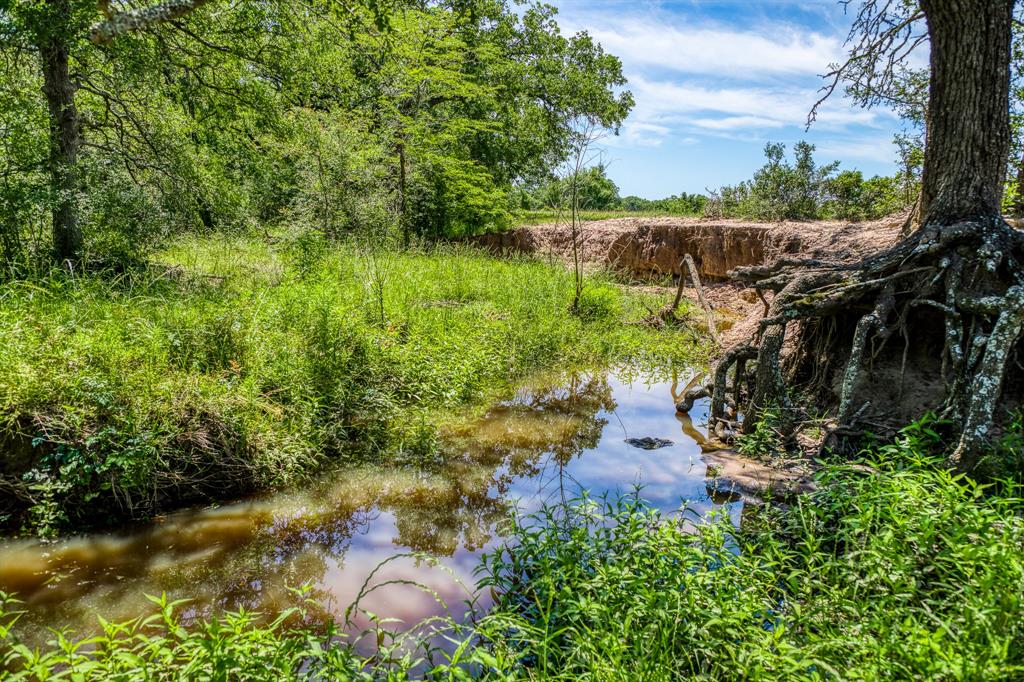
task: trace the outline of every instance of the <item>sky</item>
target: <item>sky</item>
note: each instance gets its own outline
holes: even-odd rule
[[[806,140],[816,145],[819,163],[841,160],[843,169],[859,169],[867,176],[895,172],[894,134],[902,128],[899,120],[886,109],[861,109],[837,92],[824,106],[810,130],[805,130],[808,111],[818,98],[828,64],[841,60],[850,19],[836,0],[679,0],[672,2],[613,0],[555,0],[564,33],[586,30],[610,53],[620,57],[636,104],[618,136],[602,140],[604,162],[622,194],[654,199],[684,192],[697,193],[747,179],[764,163],[763,149],[766,142],[785,142],[788,154],[796,141]]]

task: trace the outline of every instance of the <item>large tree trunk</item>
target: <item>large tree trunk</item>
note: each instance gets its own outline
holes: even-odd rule
[[[734,386],[725,386],[736,353],[726,353],[716,373],[715,395],[735,394],[738,414],[755,415],[772,402],[784,411],[784,425],[798,422],[806,413],[785,399],[789,387],[822,400],[833,412],[832,445],[858,447],[860,436],[933,411],[953,426],[951,463],[967,470],[975,466],[993,438],[1006,411],[1001,405],[1024,404],[1024,353],[1020,341],[1024,328],[1024,235],[1002,221],[1000,203],[1010,143],[1009,97],[1013,0],[920,0],[931,39],[931,79],[920,227],[889,250],[854,264],[781,262],[772,267],[738,268],[733,277],[777,294],[750,347],[759,344],[756,373],[735,372]],[[713,401],[711,422],[729,423],[723,400]],[[794,351],[781,358],[784,338],[793,339]]]
[[[72,22],[70,0],[50,0],[53,24],[43,37],[39,46],[44,80],[43,90],[48,104],[50,145],[49,168],[51,178],[52,206],[53,254],[58,263],[78,261],[84,241],[78,219],[78,191],[77,157],[81,144],[79,118],[74,98],[76,87],[71,78],[69,67],[69,47],[65,30]]]
[[[1013,0],[920,0],[927,21],[931,47],[931,67],[928,132],[922,181],[922,223],[950,224],[999,216],[1002,191],[1010,142],[1009,98]]]

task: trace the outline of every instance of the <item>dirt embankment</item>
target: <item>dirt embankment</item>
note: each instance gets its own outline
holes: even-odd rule
[[[724,220],[709,221],[692,218],[620,218],[582,223],[582,255],[584,264],[604,266],[638,279],[648,281],[678,274],[681,260],[688,253],[693,256],[701,276],[710,281],[725,281],[729,271],[737,267],[770,263],[782,257],[801,257],[837,261],[853,260],[892,243],[898,238],[900,220],[853,224],[827,221],[764,223]],[[562,223],[519,227],[509,232],[484,235],[474,239],[475,243],[495,251],[548,255],[567,260],[572,258],[572,237],[570,228]]]
[[[727,281],[729,271],[737,267],[770,264],[781,258],[809,258],[832,262],[852,262],[894,244],[899,238],[903,218],[853,224],[829,221],[762,223],[727,220],[710,221],[691,218],[657,218],[635,217],[586,222],[581,226],[582,260],[586,267],[606,267],[655,292],[670,296],[673,290],[665,280],[679,275],[680,262],[687,253],[693,256],[715,314],[716,324],[724,347],[746,340],[754,331],[763,312],[763,305],[755,292]],[[568,224],[523,226],[509,232],[477,236],[473,242],[495,252],[535,254],[572,262],[572,235]],[[696,301],[696,292],[688,287],[684,293]]]

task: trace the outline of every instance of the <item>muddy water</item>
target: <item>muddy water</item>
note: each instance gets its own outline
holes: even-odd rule
[[[737,523],[742,503],[709,495],[697,428],[707,413],[699,403],[689,419],[675,415],[673,404],[686,382],[631,380],[617,373],[591,373],[533,381],[487,411],[442,429],[442,457],[397,471],[368,468],[336,474],[300,490],[170,515],[146,526],[117,533],[86,535],[51,544],[13,540],[0,544],[0,590],[17,593],[27,604],[20,632],[28,641],[46,639],[46,627],[68,626],[80,633],[94,631],[97,614],[118,621],[153,612],[145,594],[191,599],[184,612],[190,618],[222,608],[273,612],[297,603],[291,587],[312,585],[312,595],[330,614],[341,616],[363,588],[391,581],[414,581],[431,590],[399,582],[370,591],[360,602],[367,611],[410,624],[448,608],[456,615],[464,614],[480,553],[503,542],[499,527],[511,508],[529,511],[588,489],[591,495],[629,491],[636,485],[643,486],[643,497],[667,512],[689,506],[697,516],[720,506]],[[672,440],[675,444],[650,452],[628,445],[624,439],[647,436]],[[400,554],[424,553],[438,562],[412,555],[384,561]],[[478,606],[486,605],[486,595],[478,596]],[[355,627],[368,624],[364,613]]]

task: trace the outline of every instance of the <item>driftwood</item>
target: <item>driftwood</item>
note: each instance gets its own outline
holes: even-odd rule
[[[713,309],[708,301],[698,273],[697,267],[691,255],[687,252],[679,265],[679,281],[673,302],[660,310],[651,314],[644,322],[647,325],[659,327],[674,316],[681,302],[686,282],[686,272],[689,271],[690,279],[697,293],[698,299],[705,313],[709,332],[716,344],[721,344],[714,318]]]

